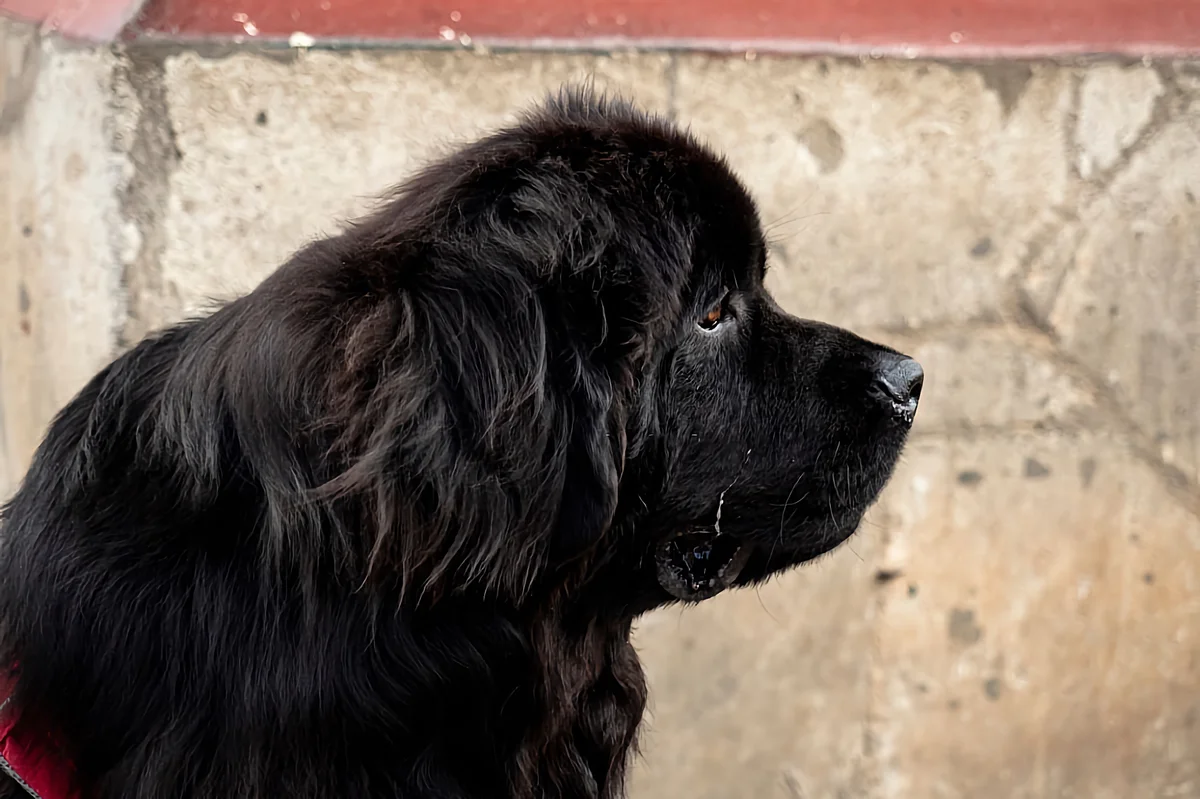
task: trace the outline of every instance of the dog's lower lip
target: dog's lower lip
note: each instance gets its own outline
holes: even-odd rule
[[[750,548],[736,537],[713,530],[692,530],[678,534],[660,544],[654,553],[659,584],[669,593],[681,600],[697,601],[714,596],[732,585],[740,574],[750,555]]]

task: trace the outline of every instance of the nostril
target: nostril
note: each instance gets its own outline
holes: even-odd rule
[[[912,382],[909,389],[909,395],[912,400],[919,401],[923,385],[923,370],[918,363],[916,367],[918,373]],[[917,362],[913,361],[914,365]]]
[[[886,408],[896,415],[910,422],[921,396],[924,375],[921,365],[913,359],[898,354],[888,353],[880,358],[877,365],[871,392]]]

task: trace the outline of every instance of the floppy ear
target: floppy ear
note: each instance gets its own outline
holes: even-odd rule
[[[414,287],[387,310],[362,319],[344,347],[345,373],[332,384],[331,403],[353,398],[328,424],[341,431],[336,449],[346,455],[346,466],[321,491],[346,511],[348,532],[368,533],[367,573],[381,580],[396,574],[405,593],[415,591],[430,599],[473,586],[518,601],[549,567],[580,556],[603,537],[616,509],[624,440],[623,399],[610,371],[584,358],[573,340],[578,331],[561,325],[550,300],[519,273],[482,265],[470,280],[451,287]]]
[[[616,227],[603,208],[584,206],[586,190],[572,195],[540,181],[531,195],[513,192],[509,203],[492,199],[486,211],[459,222],[463,226],[397,265],[407,253],[394,245],[372,246],[375,255],[354,254],[346,269],[384,268],[405,278],[385,292],[373,292],[360,304],[338,345],[338,370],[329,383],[325,428],[337,431],[330,461],[338,465],[320,493],[336,506],[347,538],[358,535],[369,578],[399,580],[402,591],[431,598],[471,587],[518,601],[541,576],[591,550],[609,528],[616,508],[625,446],[625,411],[635,348],[641,340],[639,314],[616,314],[622,325],[609,329],[606,303],[626,300],[628,288],[605,287],[604,259],[613,253],[605,233]],[[586,235],[570,235],[578,217],[593,227]],[[455,201],[458,214],[472,212],[472,196]]]

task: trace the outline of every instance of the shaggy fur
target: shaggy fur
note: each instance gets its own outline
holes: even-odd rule
[[[638,614],[672,601],[697,601],[730,585],[748,585],[828,551],[850,536],[890,474],[909,428],[877,401],[872,381],[892,352],[841,330],[781,313],[763,286],[766,248],[752,200],[721,160],[666,122],[584,91],[566,91],[524,119],[428,168],[342,234],[311,243],[246,296],[143,341],[99,373],[56,417],[18,493],[5,510],[0,558],[0,655],[19,678],[12,708],[72,760],[85,799],[619,798],[647,692],[628,633]]]

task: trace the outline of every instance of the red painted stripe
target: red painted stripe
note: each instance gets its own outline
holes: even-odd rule
[[[99,41],[109,41],[116,37],[137,13],[142,5],[142,0],[0,0],[0,13],[28,21],[40,23],[44,30],[56,32],[68,37]]]
[[[279,41],[298,31],[318,39],[453,43],[465,34],[473,42],[490,45],[551,46],[682,46],[719,49],[871,51],[945,55],[1096,52],[1144,54],[1200,53],[1200,0],[286,0],[152,0],[130,30],[131,35],[223,39],[252,36]]]

